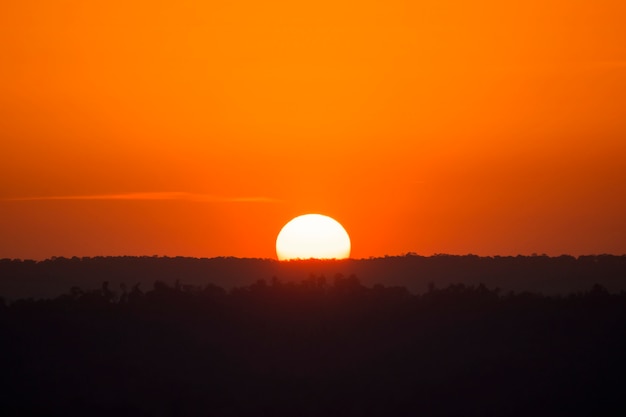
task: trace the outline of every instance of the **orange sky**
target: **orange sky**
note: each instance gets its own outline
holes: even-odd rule
[[[137,255],[275,257],[274,242],[282,225],[298,214],[319,212],[337,218],[351,234],[354,258],[409,253],[541,254],[626,253],[626,4],[623,0],[427,1],[221,1],[20,0],[0,4],[0,257],[39,258],[54,256]]]

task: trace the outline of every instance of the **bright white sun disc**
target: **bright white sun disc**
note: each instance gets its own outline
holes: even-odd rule
[[[276,251],[279,260],[300,259],[343,259],[349,257],[351,246],[350,239],[346,231],[340,223],[328,216],[317,214],[306,214],[293,219],[284,226],[278,235],[276,242]]]

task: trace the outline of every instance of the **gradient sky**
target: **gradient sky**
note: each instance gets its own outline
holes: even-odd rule
[[[275,257],[275,239],[283,224],[303,213],[323,213],[340,221],[351,235],[354,258],[415,252],[489,255],[626,253],[626,4],[623,0],[427,1],[233,1],[24,0],[0,2],[0,257],[41,259],[52,256],[135,255]]]

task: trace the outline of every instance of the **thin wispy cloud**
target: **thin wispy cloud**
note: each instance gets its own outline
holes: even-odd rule
[[[274,198],[259,196],[254,196],[232,197],[196,193],[178,192],[139,192],[137,193],[127,193],[80,195],[40,196],[8,198],[3,199],[3,201],[57,201],[104,200],[108,201],[115,200],[144,201],[187,201],[217,203],[274,203],[282,201]]]

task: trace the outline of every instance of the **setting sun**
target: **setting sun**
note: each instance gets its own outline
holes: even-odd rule
[[[302,259],[343,259],[349,257],[351,246],[350,239],[346,231],[340,223],[330,217],[318,214],[308,214],[294,218],[284,226],[277,237],[276,250],[279,260]]]
[[[626,0],[358,0],[209,0],[0,0],[0,332],[0,357],[12,358],[3,375],[2,415],[159,415],[306,415],[311,417],[358,416],[560,415],[566,408],[568,417],[625,415],[624,395],[626,317]]]
[[[350,233],[352,259],[409,253],[494,256],[626,253],[626,41],[626,0],[577,1],[529,0],[524,2],[431,0],[349,1],[147,1],[20,0],[0,2],[0,258],[46,259],[55,256],[154,255],[208,257],[276,258],[275,238],[283,225],[301,213],[327,213],[337,217]]]

